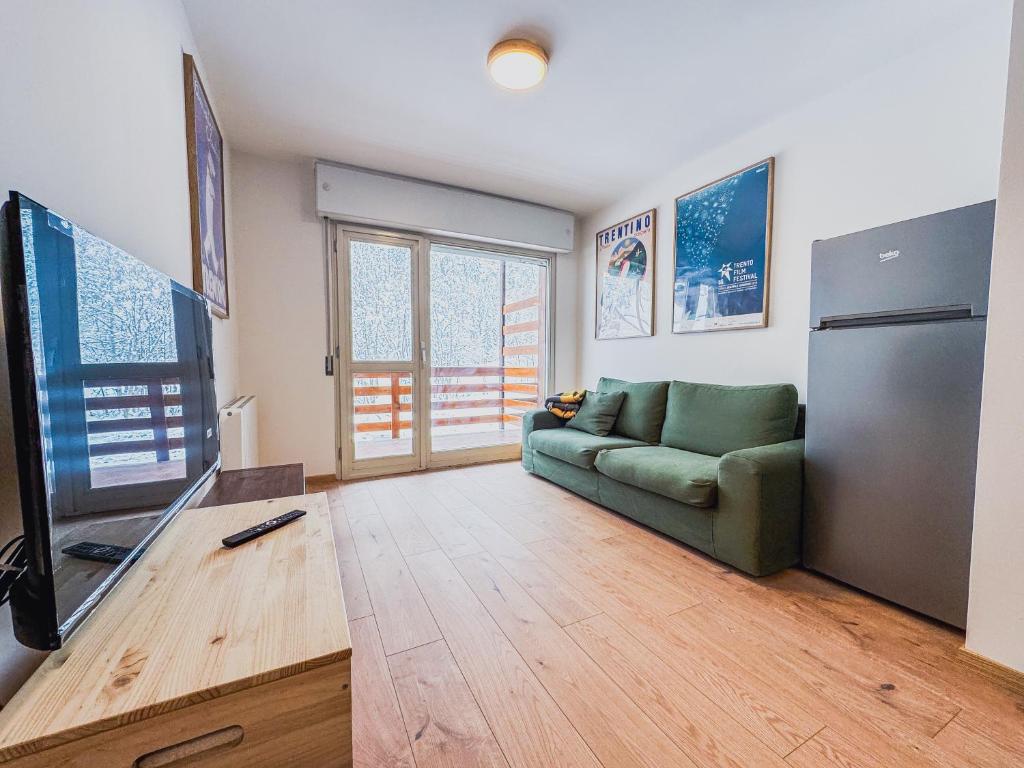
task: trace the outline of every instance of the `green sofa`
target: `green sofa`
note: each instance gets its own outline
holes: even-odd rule
[[[528,471],[657,530],[755,576],[770,574],[799,562],[804,441],[797,392],[793,385],[725,386],[674,381],[636,383],[602,377],[596,391],[627,393],[610,434],[602,437],[566,427],[560,419],[542,409],[523,416],[522,465]]]

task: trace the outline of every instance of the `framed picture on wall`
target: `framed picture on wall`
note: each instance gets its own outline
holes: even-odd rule
[[[192,56],[183,54],[188,174],[190,199],[193,276],[193,288],[206,297],[213,313],[219,317],[227,318],[229,313],[227,263],[226,250],[223,139]]]
[[[768,318],[774,167],[773,156],[677,198],[675,202],[675,255],[673,297],[673,333],[681,333],[767,327]]]
[[[597,233],[596,238],[597,271],[596,330],[596,339],[617,339],[652,336],[654,315],[654,285],[656,238],[656,209],[650,209]]]

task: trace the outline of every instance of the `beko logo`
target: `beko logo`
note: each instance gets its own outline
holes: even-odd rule
[[[880,263],[888,262],[897,258],[900,256],[900,252],[897,248],[886,252],[879,253],[878,259]]]

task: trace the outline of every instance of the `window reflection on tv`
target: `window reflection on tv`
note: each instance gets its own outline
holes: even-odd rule
[[[16,634],[30,646],[55,647],[140,554],[161,527],[214,468],[219,454],[213,376],[210,315],[204,298],[140,260],[25,197],[12,193],[5,220],[7,233],[2,275],[8,358],[19,469],[21,508],[28,548],[36,556],[12,597]],[[112,547],[109,562],[82,557],[82,542]],[[25,342],[11,345],[12,332]]]

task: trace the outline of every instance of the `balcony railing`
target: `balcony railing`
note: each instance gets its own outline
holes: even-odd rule
[[[104,379],[84,381],[86,419],[89,438],[89,453],[91,457],[106,457],[153,453],[157,462],[170,461],[170,451],[184,447],[183,437],[170,435],[169,430],[178,430],[184,425],[180,410],[182,400],[177,379]]]
[[[495,367],[432,367],[430,390],[431,426],[436,427],[461,426],[479,424],[495,424],[500,430],[505,424],[521,422],[523,413],[537,407],[538,400],[537,367]],[[358,381],[375,383],[355,386],[353,392],[356,403],[354,410],[355,415],[386,417],[370,420],[357,420],[355,429],[357,433],[385,432],[398,439],[403,429],[410,429],[412,425],[412,387],[408,373],[365,373],[357,375]],[[492,412],[458,415],[460,411],[483,410]]]
[[[524,412],[538,407],[540,400],[539,382],[543,379],[542,350],[544,335],[539,312],[541,299],[539,295],[502,305],[503,322],[499,366],[435,367],[430,370],[430,421],[432,428],[465,427],[476,425],[493,425],[494,430],[504,430],[507,425],[520,425]],[[396,439],[401,438],[403,430],[411,430],[413,402],[412,380],[408,372],[356,373],[353,394],[356,434]],[[523,312],[534,315],[533,319],[523,320]]]

